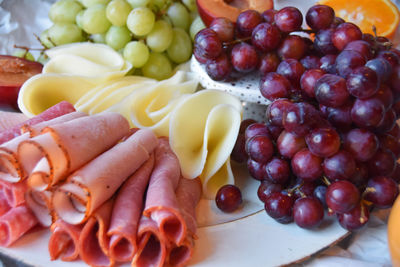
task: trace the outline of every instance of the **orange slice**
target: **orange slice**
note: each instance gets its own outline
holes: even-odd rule
[[[390,38],[394,36],[400,21],[399,9],[389,0],[320,0],[319,3],[330,6],[335,10],[336,16],[340,17],[349,22],[352,22],[359,26],[363,33],[373,33],[372,26],[376,27],[378,36],[384,36]]]

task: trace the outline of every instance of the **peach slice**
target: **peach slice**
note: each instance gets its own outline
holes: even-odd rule
[[[4,55],[0,55],[0,104],[4,105],[8,105],[15,108],[17,107],[17,99],[20,88],[25,81],[34,75],[41,73],[43,67],[41,63],[36,62],[13,56]]]
[[[206,26],[208,26],[214,18],[219,17],[225,17],[229,19],[233,22],[235,22],[239,14],[243,11],[249,9],[253,9],[261,13],[269,9],[273,8],[273,0],[234,0],[230,1],[226,0],[196,0],[197,5],[199,14]]]

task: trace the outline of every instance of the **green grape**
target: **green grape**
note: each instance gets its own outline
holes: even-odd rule
[[[49,39],[49,35],[48,33],[49,29],[46,30],[45,30],[41,33],[40,37],[40,41],[42,45],[46,48],[51,48],[55,46],[55,44]]]
[[[145,7],[152,1],[150,0],[127,0],[127,1],[131,6],[133,8],[141,7]]]
[[[100,4],[107,5],[110,0],[80,0],[80,1],[84,6],[88,8],[89,7],[93,6],[94,5]]]
[[[48,56],[44,53],[41,53],[37,60],[37,62],[42,63],[40,64],[45,65],[49,60]]]
[[[185,62],[190,59],[192,52],[192,42],[187,32],[182,29],[178,28],[174,28],[173,31],[173,37],[171,45],[167,48],[167,53],[170,59],[174,62],[179,64]]]
[[[66,23],[57,23],[48,29],[48,37],[54,44],[58,46],[59,45],[76,42],[79,42],[83,40],[82,31],[76,24]]]
[[[183,3],[187,8],[188,9],[192,12],[196,12],[197,14],[197,9],[196,0],[182,0]]]
[[[74,0],[61,0],[59,1],[54,3],[51,7],[49,11],[49,17],[54,23],[61,22],[70,23],[74,23],[76,15],[82,10],[82,5],[78,2]]]
[[[205,26],[200,16],[197,16],[193,21],[190,27],[190,28],[189,32],[192,40],[194,40],[195,35],[201,30],[205,28]]]
[[[172,21],[174,27],[178,27],[184,29],[184,30],[188,30],[190,25],[190,15],[184,5],[179,2],[175,2],[168,8],[167,13],[168,17],[169,16]]]
[[[124,59],[131,63],[134,68],[141,68],[148,61],[149,57],[149,49],[143,42],[137,41],[132,41],[127,44],[124,49],[123,54]]]
[[[90,7],[86,9],[83,15],[82,22],[82,26],[83,30],[90,34],[104,33],[108,30],[111,25],[106,16],[106,6],[101,4],[97,4],[97,5],[90,6]]]
[[[172,41],[173,35],[172,27],[166,21],[162,20],[157,20],[159,21],[156,21],[153,28],[150,33],[146,36],[146,42],[150,49],[155,52],[162,52],[166,50],[170,45]]]
[[[152,0],[152,4],[153,4],[155,8],[160,10],[161,9],[166,5],[166,0]]]
[[[153,53],[150,53],[149,58],[145,65],[142,67],[142,71],[143,75],[147,77],[152,78],[159,80],[165,79],[170,77],[172,73],[172,68],[171,64],[169,60],[164,54],[151,52]]]
[[[105,38],[106,42],[106,44],[113,48],[114,50],[118,50],[123,48],[131,39],[131,34],[129,30],[124,26],[120,27],[116,26],[111,26],[107,33]]]
[[[83,26],[83,17],[85,10],[81,10],[81,11],[77,13],[75,20],[75,22],[79,28],[80,27],[82,30]]]
[[[35,59],[33,55],[27,50],[23,49],[17,49],[12,55],[14,56],[23,58],[31,61],[35,61]]]
[[[107,18],[113,25],[118,26],[122,26],[126,25],[126,21],[129,14],[132,9],[130,5],[124,0],[113,0],[107,5],[106,12],[106,16]]]
[[[137,7],[139,8],[134,8],[130,13],[127,19],[127,25],[129,30],[136,35],[141,36],[147,35],[152,29],[154,25],[155,21],[155,14],[149,8],[145,7]]]
[[[101,43],[105,44],[106,42],[106,34],[92,34],[89,39],[96,43]]]

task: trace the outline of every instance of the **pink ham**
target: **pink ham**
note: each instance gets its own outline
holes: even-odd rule
[[[26,203],[27,205],[34,214],[41,225],[45,227],[50,227],[52,223],[54,215],[50,208],[51,191],[37,191],[30,189],[25,193],[25,197]]]
[[[46,121],[55,118],[64,114],[69,113],[75,111],[73,105],[65,101],[59,103],[42,112],[42,113],[25,121],[15,125],[13,127],[3,131],[0,134],[0,144],[10,140],[17,136],[21,135],[21,130],[20,130],[23,125],[33,125],[43,121]]]
[[[114,260],[109,257],[108,247],[109,241],[109,237],[107,236],[107,232],[109,225],[113,204],[113,200],[108,200],[93,214],[85,224],[80,235],[79,242],[79,252],[82,260],[91,266],[114,266]]]
[[[141,267],[159,267],[164,266],[167,254],[167,247],[166,249],[167,240],[164,239],[158,228],[157,223],[148,217],[142,216],[139,223],[138,236],[138,250],[134,257],[132,261],[132,266]]]
[[[7,247],[17,240],[37,224],[36,217],[32,213],[27,207],[26,205],[22,205],[12,208],[6,213],[0,217],[0,246]]]
[[[41,134],[29,140],[22,142],[18,148],[18,154],[23,167],[29,175],[29,185],[37,190],[44,190],[49,188],[61,181],[70,173],[74,171],[114,145],[124,136],[129,132],[129,125],[126,119],[117,113],[104,113],[96,115],[81,117],[76,119],[44,128]]]
[[[81,231],[82,231],[83,225],[72,225],[65,222],[61,220],[58,220],[51,225],[51,229],[52,233],[49,240],[48,247],[49,252],[51,260],[55,260],[59,258],[63,261],[71,261],[76,260],[79,256],[79,247],[78,243]]]
[[[43,128],[75,119],[87,115],[82,112],[71,112],[55,118],[32,125],[26,124],[22,126],[21,130],[23,134],[8,141],[0,146],[0,179],[12,182],[17,182],[25,178],[27,174],[26,173],[20,163],[19,158],[17,154],[17,150],[20,143],[26,140],[39,134]]]
[[[152,131],[147,129],[142,129],[132,135],[124,141],[119,143],[109,150],[105,152],[77,171],[69,176],[67,182],[62,185],[54,192],[52,200],[52,205],[58,216],[67,222],[73,224],[78,224],[86,220],[92,213],[115,193],[122,183],[140,167],[145,162],[149,159],[150,155],[158,144],[158,140]]]
[[[194,242],[192,237],[187,236],[183,243],[180,246],[174,245],[168,249],[168,254],[166,262],[167,262],[167,266],[174,267],[180,267],[187,266],[188,263],[192,257],[194,250]]]
[[[14,126],[19,125],[26,121],[29,118],[24,115],[24,114],[16,112],[2,111],[0,111],[0,133],[14,127]]]
[[[110,257],[119,262],[126,262],[131,261],[137,250],[137,242],[136,244],[138,225],[143,207],[143,198],[154,163],[154,156],[152,155],[131,177],[127,179],[125,183],[120,188],[115,201],[109,230],[107,234],[110,236]]]
[[[26,192],[28,188],[26,182],[11,183],[4,181],[0,180],[0,191],[4,192],[5,197],[10,207],[15,207],[21,204],[25,203],[25,192]]]
[[[159,145],[155,151],[155,166],[151,176],[147,193],[145,206],[144,215],[154,220],[157,224],[164,238],[175,243],[180,244],[183,242],[186,234],[186,225],[180,210],[179,204],[176,198],[175,192],[180,178],[180,167],[179,162],[176,156],[172,151],[166,138],[160,138],[160,142]]]
[[[5,193],[0,191],[0,216],[1,216],[7,212],[12,208],[10,207],[5,195]]]

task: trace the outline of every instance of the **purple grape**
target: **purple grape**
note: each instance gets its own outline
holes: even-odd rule
[[[274,25],[267,23],[262,23],[258,25],[257,25],[253,31],[252,34],[252,44],[259,50],[263,52],[268,52],[273,50],[278,47],[279,44],[281,40],[281,33],[278,28]]]
[[[293,206],[294,202],[293,198],[280,192],[274,192],[269,195],[270,196],[266,199],[264,208],[268,215],[273,218],[277,221],[284,224],[289,223],[293,221]]]
[[[346,180],[339,180],[329,185],[327,189],[326,195],[326,201],[327,205],[333,212],[340,213],[345,213],[349,212],[353,209],[359,204],[360,200],[360,194],[358,190],[355,185],[350,182]]]
[[[392,68],[390,64],[386,59],[382,58],[375,58],[370,60],[364,65],[367,67],[375,71],[378,77],[378,78],[381,83],[385,82],[390,76],[392,72]]]
[[[323,171],[322,168],[322,158],[319,157],[313,154],[307,149],[303,149],[295,154],[291,162],[292,170],[295,175],[300,178],[306,181],[314,181],[322,176]]]
[[[390,150],[378,149],[378,150],[371,159],[367,162],[368,164],[368,170],[371,178],[372,177],[380,175],[385,176],[389,176],[394,172],[396,165],[396,159],[394,155]]]
[[[283,185],[270,182],[267,180],[263,180],[258,188],[257,193],[259,199],[263,202],[265,202],[269,195],[275,192],[279,192],[283,190],[284,189]]]
[[[323,206],[324,207],[326,208],[327,206],[325,197],[327,189],[327,186],[323,185],[316,186],[313,192],[313,196],[319,200]]]
[[[317,125],[317,123],[321,121],[320,115],[317,109],[315,109],[312,105],[305,102],[299,102],[289,106],[287,111],[283,118],[283,125],[285,130],[289,132],[293,133],[298,136],[305,136],[313,127]]]
[[[352,154],[354,158],[358,161],[365,162],[372,158],[378,149],[379,147],[379,142],[377,136],[371,132],[365,129],[360,129],[357,128],[350,130],[347,134],[344,139],[344,149]]]
[[[306,70],[315,69],[319,69],[321,65],[320,60],[320,58],[316,56],[310,55],[303,57],[300,61],[300,62]]]
[[[258,12],[254,10],[249,9],[240,13],[237,18],[236,23],[236,27],[241,36],[246,37],[251,36],[252,32],[262,21],[263,20],[261,16]]]
[[[303,21],[303,17],[301,13],[297,8],[293,7],[284,7],[276,13],[274,17],[277,27],[283,32],[287,32],[287,33],[295,31],[301,29],[301,26]]]
[[[344,49],[344,50],[348,50],[355,51],[361,54],[367,60],[369,60],[373,58],[373,52],[371,48],[371,46],[368,42],[361,40],[357,40],[349,43],[348,43]]]
[[[349,22],[345,22],[336,27],[336,28],[332,36],[332,41],[336,48],[341,51],[342,50],[346,47],[346,45],[353,41],[362,39],[362,33],[358,26],[354,24]]]
[[[257,123],[252,123],[247,126],[244,132],[245,138],[246,141],[255,136],[260,135],[270,138],[270,134],[268,129],[265,124],[255,122]]]
[[[246,145],[245,147],[246,151],[249,156],[249,157],[258,162],[262,163],[266,163],[270,160],[274,153],[274,147],[269,137],[261,135],[257,135],[253,137],[246,141]]]
[[[254,47],[246,43],[242,42],[242,43],[237,44],[232,48],[231,55],[231,62],[235,70],[242,73],[246,73],[251,72],[257,69],[259,62],[259,58],[257,53]]]
[[[291,159],[297,152],[306,147],[306,143],[304,137],[300,137],[293,134],[289,132],[283,131],[278,138],[277,143],[277,148],[280,154],[285,157]]]
[[[374,95],[378,91],[379,87],[378,77],[375,71],[367,67],[362,66],[355,69],[347,76],[347,88],[350,94],[360,99],[365,99],[370,97]]]
[[[301,77],[300,82],[301,89],[310,97],[315,97],[315,92],[314,90],[316,82],[326,73],[323,70],[319,69],[311,69],[306,71],[305,71]]]
[[[336,70],[339,75],[345,78],[352,72],[352,70],[365,65],[366,61],[364,57],[359,53],[355,51],[348,50],[344,50],[337,56],[335,64],[336,66]]]
[[[343,130],[347,130],[352,125],[351,110],[353,105],[351,101],[350,101],[339,107],[332,107],[320,106],[321,111],[323,110],[324,115],[327,120],[334,126],[338,128]]]
[[[260,91],[262,96],[271,101],[273,101],[279,98],[283,98],[288,97],[290,92],[291,86],[289,81],[284,76],[274,72],[271,72],[261,78],[260,83]]]
[[[329,157],[333,155],[338,152],[341,144],[340,138],[338,134],[335,129],[331,128],[316,128],[311,131],[306,137],[306,142],[309,149],[314,155],[321,157]]]
[[[313,197],[305,197],[296,200],[293,207],[293,215],[294,221],[299,227],[309,229],[317,227],[322,221],[324,217],[324,210],[323,206],[319,200]]]
[[[332,41],[332,37],[334,32],[335,32],[335,29],[324,29],[326,30],[322,30],[318,31],[316,35],[315,34],[314,45],[315,49],[324,55],[333,54],[337,54],[338,50],[334,45]]]
[[[284,184],[289,180],[291,171],[290,172],[290,167],[287,161],[276,157],[274,157],[266,164],[265,168],[266,168],[267,179],[271,182],[280,184]]]
[[[344,150],[340,150],[339,152],[330,157],[325,158],[324,165],[323,169],[325,174],[329,179],[333,181],[338,180],[349,180],[355,172],[356,168],[356,163],[352,155],[348,152]]]
[[[269,9],[265,11],[261,14],[261,15],[264,21],[271,24],[275,22],[275,18],[274,20],[275,15],[277,12],[278,11],[273,9]]]
[[[246,120],[242,120],[240,126],[239,130],[239,134],[244,134],[247,128],[248,127],[252,124],[256,123],[258,122],[253,119],[244,119]]]
[[[382,84],[376,93],[376,94],[371,97],[372,98],[381,101],[384,106],[385,111],[389,110],[392,107],[394,99],[393,99],[394,97],[392,91],[387,85],[383,84]]]
[[[335,17],[335,13],[333,9],[329,6],[325,5],[314,5],[307,11],[306,16],[306,21],[308,25],[311,29],[316,30],[324,29],[329,28],[333,21]]]
[[[375,129],[375,132],[380,133],[384,133],[389,131],[393,128],[396,123],[396,114],[394,110],[395,109],[388,109],[390,110],[386,111],[383,119],[378,125]]]
[[[280,44],[277,50],[278,56],[282,59],[287,59],[292,58],[298,60],[300,60],[305,54],[307,48],[303,38],[297,35],[288,35]]]
[[[369,220],[369,211],[367,207],[361,202],[358,205],[350,211],[346,213],[338,213],[337,216],[339,222],[341,226],[347,230],[352,231],[357,230],[363,227]]]
[[[245,150],[245,138],[244,134],[238,134],[236,141],[231,153],[231,159],[239,163],[242,163],[247,161],[248,157],[247,153]]]
[[[205,58],[210,59],[214,59],[218,57],[219,57],[222,52],[222,44],[216,32],[210,29],[206,28],[201,30],[196,34],[194,41],[195,50],[197,50],[198,55]]]
[[[255,161],[250,158],[248,158],[247,163],[247,168],[249,172],[249,173],[254,179],[259,180],[261,181],[266,179],[265,166],[265,164]]]
[[[335,74],[336,74],[336,60],[337,56],[335,55],[329,54],[320,58],[320,69],[326,72],[326,73]]]
[[[400,156],[400,144],[399,139],[397,139],[394,137],[388,134],[382,134],[384,135],[380,135],[378,139],[379,139],[380,148],[391,151],[394,154],[395,158],[399,158]]]
[[[223,185],[218,191],[216,195],[216,199],[215,199],[217,207],[224,212],[232,212],[238,209],[239,207],[242,203],[242,197],[241,192],[239,188],[233,185]]]
[[[208,28],[216,32],[219,38],[222,42],[229,42],[233,40],[234,38],[234,33],[235,27],[233,23],[228,19],[223,17],[219,17],[213,19]]]
[[[267,120],[273,125],[279,126],[283,127],[283,117],[284,115],[292,104],[291,100],[285,99],[278,99],[274,101],[267,107],[266,116]]]
[[[349,94],[347,90],[346,84],[346,80],[339,76],[331,74],[325,74],[316,82],[315,87],[315,96],[319,103],[326,106],[333,107],[337,107],[341,106],[347,102],[349,98]]]
[[[379,51],[377,55],[377,58],[382,58],[388,61],[390,64],[392,68],[392,69],[396,67],[400,62],[400,58],[395,52],[391,51],[384,50],[386,51]]]
[[[229,78],[232,72],[232,66],[230,60],[227,55],[224,53],[217,58],[212,60],[209,60],[206,64],[206,71],[207,73],[211,78],[212,79],[217,81],[226,80]]]
[[[259,70],[262,76],[264,76],[271,72],[275,72],[280,62],[280,60],[276,53],[272,52],[261,56]]]
[[[357,99],[355,100],[353,106],[351,110],[351,117],[353,121],[357,126],[362,127],[374,127],[378,126],[383,119],[385,112],[385,108],[382,102],[375,98],[363,99],[365,100]]]
[[[304,72],[305,70],[301,63],[298,60],[294,59],[285,59],[279,64],[276,72],[282,75],[288,79],[293,86],[298,86],[300,81],[301,76]]]
[[[364,195],[365,199],[373,203],[376,207],[384,209],[384,208],[388,208],[392,206],[399,193],[398,185],[393,179],[383,176],[379,176],[377,177],[371,178],[368,182],[366,191]]]

